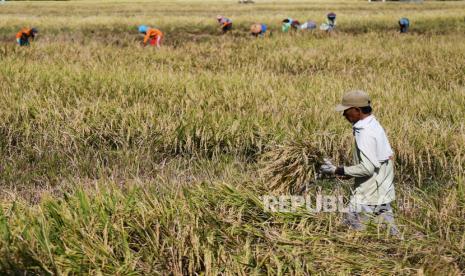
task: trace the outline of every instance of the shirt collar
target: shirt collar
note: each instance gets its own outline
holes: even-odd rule
[[[360,120],[353,125],[353,129],[356,130],[362,129],[369,125],[374,119],[374,115],[369,115],[369,116],[361,120]]]

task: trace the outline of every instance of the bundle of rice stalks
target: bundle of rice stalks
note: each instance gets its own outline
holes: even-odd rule
[[[265,179],[267,187],[269,187],[271,192],[298,194],[304,193],[309,185],[315,181],[317,172],[323,161],[323,152],[318,148],[316,144],[306,141],[301,141],[297,142],[289,142],[283,145],[276,146],[272,148],[263,155],[260,160],[261,166],[260,171],[260,175]]]

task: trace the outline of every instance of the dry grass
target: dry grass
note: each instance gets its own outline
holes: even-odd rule
[[[422,4],[308,1],[261,2],[254,5],[237,5],[235,1],[125,2],[94,1],[72,2],[10,2],[0,7],[0,181],[2,197],[0,220],[0,273],[59,274],[221,274],[290,274],[319,273],[342,274],[459,274],[465,271],[465,182],[465,81],[464,4],[460,2],[426,2]],[[328,181],[310,184],[321,156],[328,156],[340,164],[351,162],[352,129],[333,109],[344,91],[353,88],[365,89],[373,98],[375,114],[386,129],[396,155],[397,215],[405,240],[388,240],[383,230],[373,227],[363,233],[351,233],[342,225],[340,214],[298,212],[292,213],[266,213],[259,198],[265,194],[298,193],[305,189],[307,194],[339,192],[348,193],[349,187]],[[275,34],[269,39],[252,39],[248,34],[249,24],[260,20],[276,30],[284,17],[321,21],[329,10],[338,13],[338,31],[330,36],[321,33]],[[136,26],[141,23],[159,26],[167,35],[163,49],[140,49]],[[41,30],[38,40],[30,48],[16,48],[13,37],[18,28],[33,24]],[[220,13],[234,18],[235,31],[222,37],[213,18]],[[398,35],[396,21],[407,12],[412,21],[411,34]]]
[[[315,185],[319,166],[321,166],[324,155],[316,145],[309,143],[293,143],[271,147],[270,151],[262,155],[261,163],[263,167],[261,170],[261,174],[271,190],[277,193],[292,194],[301,194],[308,190],[309,185]]]

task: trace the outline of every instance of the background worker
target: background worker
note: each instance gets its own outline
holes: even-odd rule
[[[399,23],[400,31],[400,33],[407,33],[408,31],[408,30],[410,23],[408,18],[401,18],[398,23]]]
[[[227,33],[228,31],[232,30],[232,20],[223,16],[219,15],[218,14],[217,19],[218,23],[221,25],[221,29],[223,34]]]
[[[296,30],[300,28],[300,22],[291,18],[287,18],[282,21],[282,30],[283,32],[287,32],[291,29],[292,30]]]
[[[331,12],[327,14],[327,24],[333,29],[335,28],[336,24],[336,14],[332,12]]]
[[[387,224],[391,235],[400,235],[395,223],[391,203],[395,200],[394,177],[393,152],[390,145],[384,130],[372,113],[371,101],[368,95],[362,91],[350,91],[343,96],[342,103],[336,107],[336,111],[343,112],[343,116],[352,124],[355,141],[355,147],[353,155],[354,165],[336,167],[327,159],[320,169],[320,172],[324,175],[354,177],[355,189],[351,197],[349,204],[349,211],[346,215],[345,224],[356,230],[363,230],[366,223],[375,217],[381,223]]]
[[[161,44],[161,41],[163,37],[163,33],[158,29],[154,28],[150,28],[144,25],[140,25],[138,29],[140,33],[145,34],[142,45],[145,47],[148,44],[152,46],[156,46],[156,47],[160,48]]]
[[[320,26],[320,30],[324,30],[325,31],[330,32],[335,29],[336,25],[336,14],[332,12],[331,12],[327,14],[327,18],[326,23],[324,23]]]
[[[32,40],[34,40],[38,33],[38,30],[35,28],[22,28],[16,35],[16,41],[19,46],[29,46],[30,44],[29,39]]]
[[[261,37],[265,36],[265,35],[267,31],[267,26],[264,24],[256,23],[251,26],[251,34],[256,37]]]

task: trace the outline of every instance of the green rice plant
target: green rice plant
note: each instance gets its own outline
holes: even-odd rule
[[[269,188],[265,184],[245,183],[235,187],[223,182],[198,182],[181,188],[160,182],[156,185],[138,186],[130,182],[126,187],[114,187],[115,183],[103,181],[90,188],[67,194],[62,198],[44,197],[39,208],[16,203],[13,211],[13,205],[3,203],[2,221],[8,222],[10,238],[1,240],[0,272],[5,273],[22,272],[51,274],[70,273],[136,274],[173,273],[183,274],[202,273],[297,273],[329,271],[333,272],[370,273],[418,273],[422,271],[430,273],[458,273],[465,265],[460,240],[463,233],[463,223],[443,218],[459,218],[465,207],[454,202],[454,191],[434,197],[414,191],[409,197],[416,205],[398,212],[398,220],[409,239],[393,240],[385,237],[382,231],[375,229],[362,233],[350,233],[342,226],[338,215],[311,213],[301,210],[291,213],[276,213],[265,211],[263,203],[257,195]],[[434,204],[440,197],[456,207],[452,211],[449,205],[437,209],[428,205]],[[403,195],[408,196],[407,191],[401,191]]]

